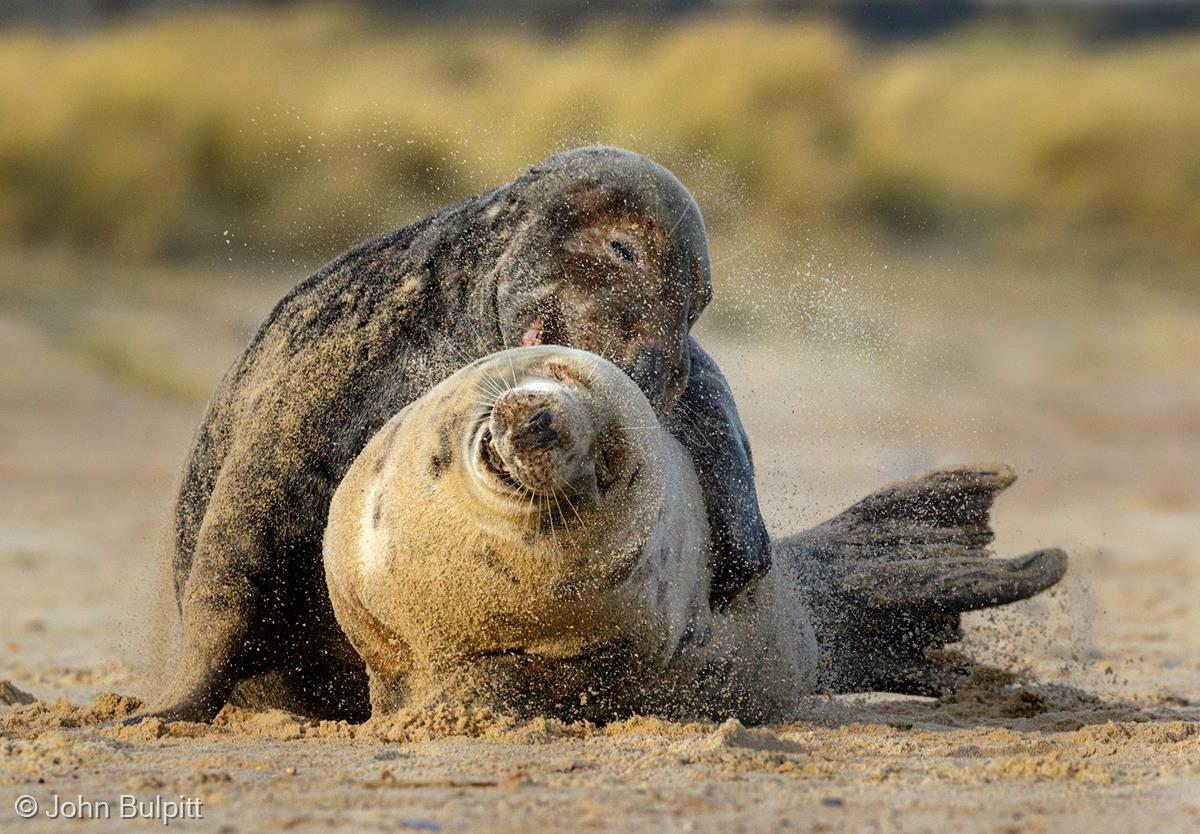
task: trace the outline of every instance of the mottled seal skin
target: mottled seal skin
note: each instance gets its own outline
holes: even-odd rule
[[[478,357],[509,347],[547,343],[573,345],[601,354],[630,374],[697,464],[710,530],[714,604],[724,604],[767,568],[767,541],[754,490],[750,453],[731,394],[718,368],[688,334],[712,295],[705,229],[695,202],[672,174],[643,156],[610,148],[586,148],[550,157],[512,182],[350,250],[293,289],[274,309],[214,393],[187,463],[177,504],[173,576],[184,629],[179,670],[159,717],[207,720],[229,699],[249,705],[278,706],[316,717],[360,718],[369,710],[361,664],[335,622],[322,579],[320,543],[329,500],[347,468],[379,425],[455,370]]]
[[[729,716],[757,722],[793,717],[817,684],[817,648],[802,590],[779,561],[758,583],[723,609],[710,606],[710,540],[701,486],[689,454],[662,424],[644,395],[623,371],[593,354],[557,345],[502,351],[461,369],[387,422],[352,465],[333,497],[324,543],[325,574],[337,620],[368,667],[373,712],[378,715],[404,707],[450,701],[484,705],[516,714],[603,721],[642,712],[681,718]]]

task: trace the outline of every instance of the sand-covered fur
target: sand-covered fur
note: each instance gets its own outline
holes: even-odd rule
[[[710,605],[709,537],[700,483],[688,454],[658,422],[649,402],[629,377],[609,362],[585,351],[549,346],[505,351],[475,362],[444,381],[387,423],[359,456],[334,495],[325,540],[326,575],[338,620],[370,669],[375,713],[442,700],[475,702],[524,714],[607,720],[640,712],[679,716],[735,715],[757,721],[794,715],[801,697],[815,689],[816,649],[800,589],[781,565],[724,609]]]
[[[766,567],[766,536],[755,494],[748,448],[731,395],[717,367],[688,335],[712,294],[705,228],[693,198],[670,172],[638,154],[607,148],[587,148],[550,157],[510,183],[357,247],[298,285],[277,305],[218,387],[190,453],[177,505],[174,568],[184,638],[178,674],[158,713],[165,717],[209,719],[230,697],[243,704],[283,707],[316,717],[366,717],[367,692],[359,661],[334,622],[321,572],[320,543],[330,497],[347,468],[379,425],[442,379],[477,357],[508,347],[554,343],[584,347],[611,359],[634,379],[698,465],[712,544],[714,597],[724,601]]]
[[[560,346],[509,350],[483,358],[451,376],[390,420],[357,458],[334,496],[325,539],[326,576],[337,618],[369,668],[375,715],[446,700],[527,714],[606,721],[640,712],[686,718],[736,718],[752,722],[791,720],[803,713],[805,697],[820,690],[857,691],[872,689],[935,694],[955,686],[970,669],[968,661],[936,651],[960,639],[959,614],[1030,597],[1058,581],[1067,565],[1062,551],[1046,550],[1015,559],[990,559],[984,548],[993,536],[987,519],[994,495],[1015,479],[1008,467],[960,467],[941,470],[882,489],[821,526],[777,542],[768,574],[724,606],[710,606],[711,558],[700,484],[690,459],[628,376],[600,357]]]

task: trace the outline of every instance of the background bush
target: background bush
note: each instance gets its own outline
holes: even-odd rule
[[[285,10],[213,10],[146,19],[72,35],[14,28],[0,32],[0,242],[71,247],[141,259],[237,252],[257,257],[324,258],[351,243],[501,181],[556,149],[597,141],[635,147],[676,170],[698,194],[711,226],[720,232],[782,242],[807,234],[828,240],[896,237],[959,241],[968,235],[1015,253],[1097,245],[1200,265],[1200,40],[1183,36],[1109,48],[1088,47],[1053,31],[984,26],[918,44],[867,45],[834,23],[812,18],[700,17],[677,23],[596,23],[560,38],[490,23],[473,27],[400,22],[337,6]]]

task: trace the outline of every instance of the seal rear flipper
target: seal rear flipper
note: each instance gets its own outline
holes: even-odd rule
[[[988,517],[995,496],[1014,482],[1016,474],[1006,465],[947,468],[909,479],[877,491],[821,526],[775,542],[775,552],[792,566],[808,596],[822,658],[822,685],[835,692],[884,691],[929,695],[948,690],[966,670],[960,658],[949,662],[940,648],[961,639],[960,613],[1024,600],[1057,583],[1066,572],[1067,556],[1059,549],[1042,550],[1012,559],[990,559],[989,546],[993,539]]]
[[[1067,558],[1065,552],[1055,547],[1012,558],[981,559],[975,555],[874,563],[847,574],[841,580],[841,592],[858,597],[873,608],[945,611],[969,611],[1004,605],[1028,598],[1056,584],[1066,572]]]

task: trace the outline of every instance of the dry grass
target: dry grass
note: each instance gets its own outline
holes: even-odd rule
[[[501,180],[555,149],[594,140],[643,149],[684,174],[719,232],[780,240],[796,234],[925,235],[957,238],[973,227],[1011,251],[1070,248],[1077,239],[1105,238],[1135,249],[1200,262],[1200,52],[1195,41],[1164,42],[1116,51],[1091,52],[1052,35],[988,30],[889,52],[871,53],[839,29],[816,21],[715,18],[660,30],[600,26],[559,42],[516,30],[412,27],[337,8],[311,7],[285,11],[191,13],[73,36],[9,31],[0,35],[0,237],[21,242],[63,241],[83,248],[141,258],[234,249],[277,258],[321,255]]]

